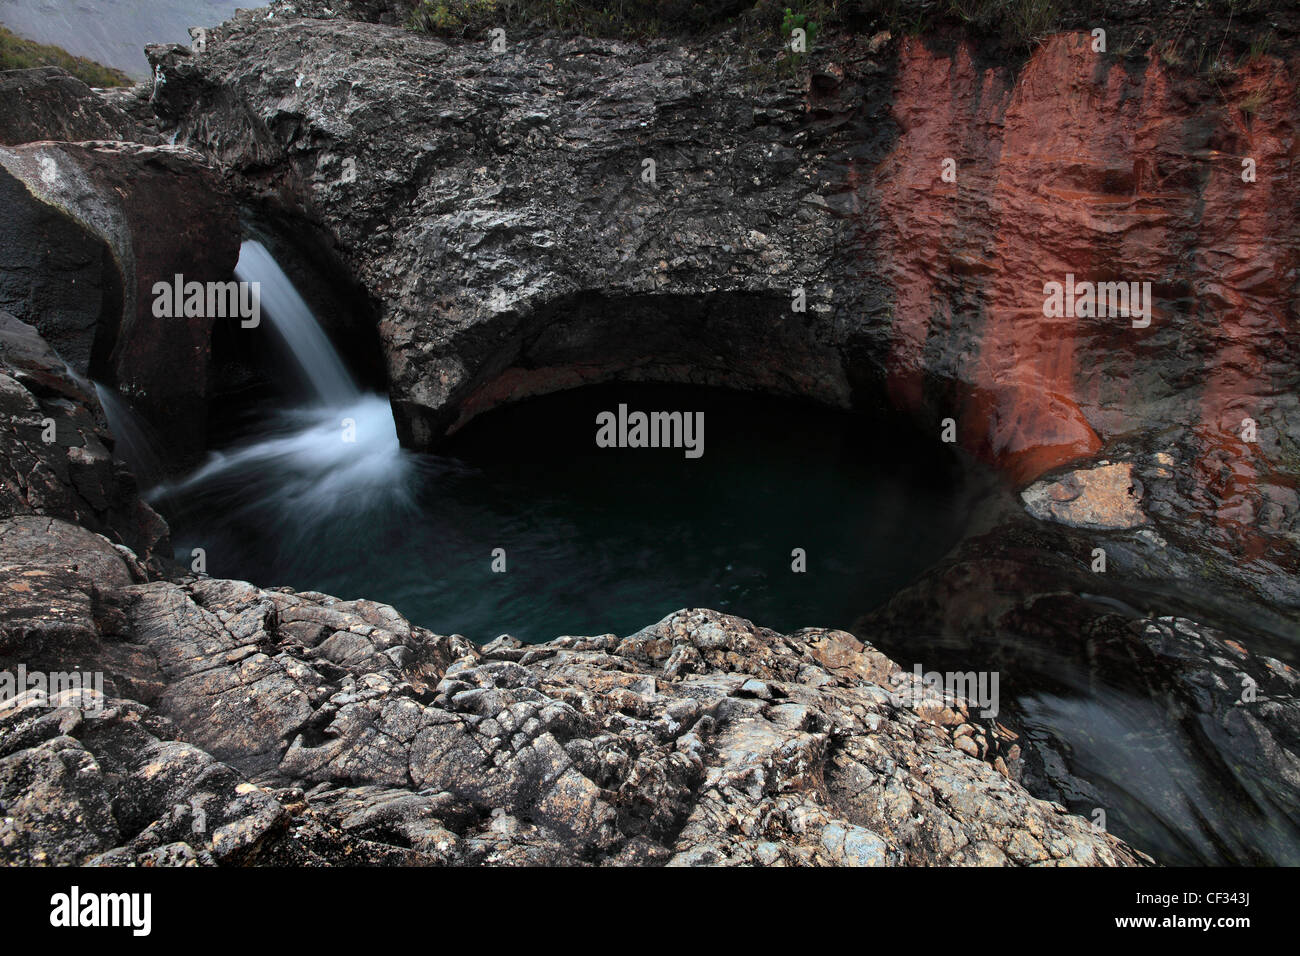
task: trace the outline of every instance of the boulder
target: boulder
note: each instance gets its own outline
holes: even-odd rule
[[[0,145],[10,146],[40,141],[126,140],[144,142],[148,136],[124,111],[108,102],[80,80],[58,67],[49,66],[30,69],[0,71]]]
[[[114,456],[115,439],[109,432],[96,394],[70,375],[62,359],[31,326],[0,311],[0,519],[10,518],[13,527],[23,515],[61,520],[26,523],[42,527],[38,534],[46,543],[27,549],[17,530],[11,530],[6,544],[0,546],[0,561],[26,561],[21,553],[59,551],[74,564],[78,553],[91,561],[83,540],[91,531],[134,549],[146,563],[171,557],[167,524],[139,497],[136,480]]]
[[[238,256],[240,234],[235,208],[210,166],[198,154],[184,148],[123,143],[34,143],[0,150],[0,190],[6,195],[5,212],[13,237],[0,255],[0,304],[39,329],[79,373],[116,388],[155,430],[177,462],[192,461],[204,447],[213,316],[207,314],[162,318],[155,316],[155,284],[183,276],[185,282],[229,281]]]

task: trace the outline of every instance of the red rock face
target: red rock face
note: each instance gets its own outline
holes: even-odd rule
[[[1218,524],[1237,526],[1242,555],[1250,560],[1263,555],[1265,540],[1246,529],[1262,522],[1266,528],[1280,511],[1296,511],[1297,499],[1294,483],[1260,482],[1261,472],[1270,472],[1279,441],[1273,396],[1295,388],[1275,363],[1294,351],[1296,323],[1292,292],[1296,278],[1297,189],[1291,171],[1295,150],[1295,86],[1292,75],[1277,62],[1260,62],[1245,71],[1224,135],[1219,163],[1227,167],[1225,174],[1213,177],[1204,190],[1204,221],[1222,225],[1207,236],[1196,260],[1195,285],[1203,307],[1202,317],[1211,322],[1214,330],[1199,407],[1201,449],[1197,484]],[[1242,158],[1255,161],[1255,183],[1242,183]],[[1242,102],[1252,106],[1249,118],[1240,112]],[[1254,441],[1244,439],[1253,425],[1257,433]]]
[[[1292,65],[1264,58],[1215,83],[1167,65],[1158,53],[1137,63],[1094,53],[1086,35],[1060,35],[1043,44],[1018,72],[978,66],[965,46],[944,54],[910,38],[901,44],[893,113],[901,131],[893,154],[876,169],[874,183],[883,219],[877,239],[896,301],[889,391],[899,406],[954,416],[963,443],[1022,482],[1101,448],[1104,441],[1157,423],[1195,427],[1206,446],[1200,483],[1221,520],[1250,522],[1266,503],[1251,500],[1253,460],[1275,452],[1282,423],[1272,399],[1295,386],[1295,315],[1291,302],[1300,238],[1291,161],[1295,150],[1296,84]],[[1149,327],[1138,327],[1126,316],[1044,316],[1044,283],[1065,283],[1068,273],[1080,281],[1150,282],[1154,300]],[[1240,436],[1244,417],[1257,421],[1260,443],[1245,448]],[[1243,159],[1254,159],[1255,182],[1243,182]],[[944,160],[956,162],[956,182],[943,181]],[[1211,462],[1217,455],[1230,457],[1229,476]]]

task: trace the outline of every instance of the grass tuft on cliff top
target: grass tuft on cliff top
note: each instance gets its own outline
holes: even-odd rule
[[[1014,44],[1028,44],[1057,25],[1060,13],[1058,0],[854,0],[409,0],[407,27],[417,31],[447,36],[476,36],[493,27],[537,29],[625,39],[665,36],[703,35],[716,28],[738,26],[749,40],[786,42],[789,23],[814,24],[844,32],[870,32],[887,29],[897,32],[916,32],[942,22],[995,34]]]
[[[20,37],[0,24],[0,70],[28,69],[45,66],[60,67],[89,86],[100,87],[130,86],[134,81],[124,73],[91,60],[73,55],[58,46],[42,44]]]
[[[1166,62],[1187,60],[1193,72],[1201,73],[1224,52],[1244,63],[1264,56],[1273,37],[1272,20],[1300,23],[1292,0],[1144,0],[1142,12],[1112,0],[391,0],[410,29],[448,37],[483,38],[493,27],[503,27],[511,34],[543,31],[632,40],[659,37],[690,37],[736,28],[743,45],[753,49],[788,43],[790,24],[812,27],[823,36],[853,34],[870,36],[887,29],[896,37],[955,29],[964,35],[998,44],[1009,52],[1027,52],[1047,35],[1064,29],[1089,30],[1100,25],[1108,31],[1109,56],[1161,55],[1154,47],[1157,37],[1166,44],[1163,55]]]

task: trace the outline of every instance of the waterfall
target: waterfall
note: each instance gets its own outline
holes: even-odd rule
[[[163,456],[158,449],[158,443],[148,426],[122,399],[114,390],[97,382],[82,381],[92,386],[98,398],[114,440],[114,456],[127,465],[141,487],[147,487],[160,479],[163,473]]]
[[[359,398],[358,389],[309,307],[270,253],[259,241],[249,239],[243,242],[234,275],[239,281],[259,284],[262,315],[272,330],[284,343],[320,400],[328,404],[345,403]]]
[[[85,391],[95,393],[112,437],[112,455],[127,466],[142,490],[148,488],[160,480],[164,472],[163,463],[165,459],[157,434],[143,418],[138,415],[114,389],[83,375],[70,365],[64,363],[65,373]]]
[[[183,479],[157,491],[162,494],[227,492],[236,504],[258,499],[260,504],[277,503],[277,516],[297,522],[320,520],[337,511],[350,511],[373,506],[377,500],[401,495],[410,456],[401,449],[387,398],[369,393],[344,404],[280,410],[267,417],[263,433],[238,446],[212,453],[204,464]]]
[[[211,453],[205,463],[183,479],[154,488],[148,497],[167,511],[192,507],[217,508],[233,522],[250,519],[262,532],[287,543],[317,523],[369,511],[408,508],[414,457],[401,448],[387,397],[360,392],[311,310],[265,247],[255,240],[244,241],[235,274],[238,281],[260,282],[262,313],[270,328],[281,338],[314,389],[315,401],[307,407],[279,407],[262,414],[260,426],[240,444]]]

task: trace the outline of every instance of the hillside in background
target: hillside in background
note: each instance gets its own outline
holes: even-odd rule
[[[43,66],[58,66],[87,84],[96,87],[126,86],[132,83],[131,77],[121,71],[82,57],[74,56],[58,46],[41,44],[21,37],[0,25],[0,70],[24,69]]]
[[[76,56],[85,57],[121,71],[136,79],[143,78],[149,70],[143,51],[146,44],[164,42],[189,43],[188,28],[195,26],[215,26],[230,17],[237,6],[256,7],[258,2],[231,0],[0,0],[0,23],[15,33],[43,44],[55,44]]]

